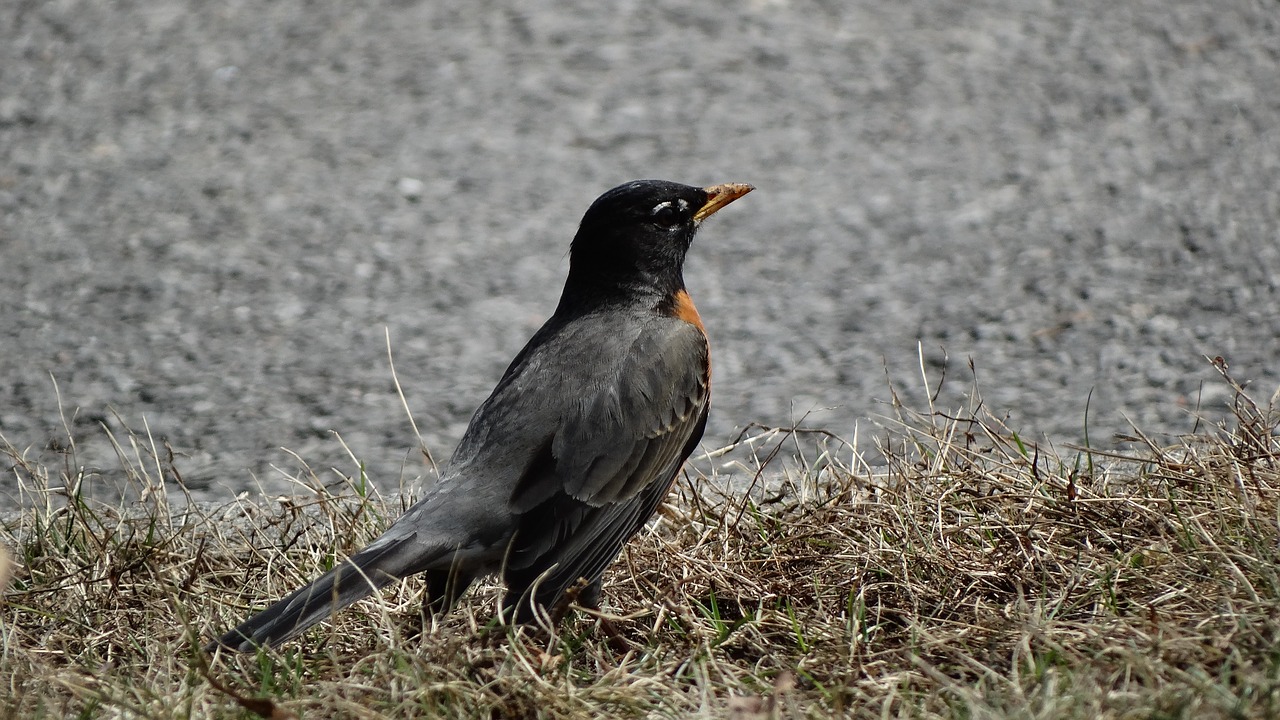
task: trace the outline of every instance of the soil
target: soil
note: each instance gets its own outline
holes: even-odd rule
[[[364,469],[380,487],[421,476],[424,467],[386,360],[389,332],[400,382],[426,443],[443,459],[512,356],[555,306],[577,220],[597,194],[630,178],[659,177],[690,183],[750,182],[759,188],[703,226],[685,275],[714,342],[715,405],[704,445],[724,445],[746,424],[822,426],[869,449],[894,384],[908,405],[926,408],[922,366],[943,410],[971,403],[973,362],[985,407],[1028,438],[1070,443],[1112,444],[1134,424],[1161,442],[1225,415],[1232,395],[1205,357],[1222,356],[1264,401],[1280,384],[1280,13],[1273,1],[919,0],[904,2],[557,2],[527,13],[503,2],[385,0],[366,3],[13,0],[0,9],[0,435],[33,458],[109,476],[119,465],[107,431],[127,446],[125,426],[172,446],[182,478],[201,500],[251,490],[284,491],[301,458],[325,480]]]

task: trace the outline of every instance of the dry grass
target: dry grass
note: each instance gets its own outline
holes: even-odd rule
[[[249,715],[228,693],[268,699],[255,710],[281,717],[791,717],[1154,718],[1275,717],[1280,715],[1280,449],[1275,410],[1238,393],[1235,422],[1160,445],[1140,436],[1116,453],[1034,448],[978,410],[958,416],[907,413],[878,440],[889,467],[872,473],[850,447],[820,433],[756,429],[737,449],[758,458],[761,482],[752,492],[727,491],[714,476],[685,483],[653,530],[636,537],[610,574],[606,593],[613,633],[581,614],[554,633],[491,626],[497,590],[483,586],[454,614],[419,633],[420,584],[413,580],[347,612],[279,652],[211,659],[199,655],[200,639],[309,579],[373,536],[399,509],[370,496],[360,478],[329,491],[305,471],[312,495],[281,501],[171,512],[172,464],[144,438],[130,436],[119,454],[136,499],[114,507],[87,500],[73,460],[60,470],[40,466],[8,447],[9,463],[33,504],[0,534],[17,563],[0,617],[0,717],[241,717]]]

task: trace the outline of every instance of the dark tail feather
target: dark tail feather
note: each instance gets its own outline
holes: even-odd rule
[[[274,646],[295,637],[332,614],[365,597],[394,580],[403,577],[408,565],[420,565],[422,558],[411,558],[402,555],[414,538],[414,534],[381,543],[377,542],[359,552],[310,584],[292,593],[223,635],[205,648],[208,653],[220,646],[242,652],[251,652],[261,646]]]

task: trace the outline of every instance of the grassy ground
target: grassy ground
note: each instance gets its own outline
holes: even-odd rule
[[[34,504],[0,532],[15,561],[0,622],[0,717],[403,717],[733,717],[1208,718],[1280,717],[1280,443],[1277,408],[1238,392],[1235,423],[1159,444],[1137,434],[1121,453],[1033,447],[981,411],[907,413],[875,440],[890,465],[873,473],[848,446],[824,434],[756,429],[735,450],[760,480],[753,492],[728,492],[717,476],[684,481],[654,527],[634,539],[610,574],[605,596],[613,632],[581,613],[553,632],[493,626],[497,588],[483,585],[455,613],[423,629],[417,612],[422,586],[414,580],[355,607],[278,652],[209,658],[195,649],[212,633],[314,576],[376,534],[401,507],[381,500],[359,478],[325,489],[313,474],[298,474],[314,490],[298,497],[171,513],[174,470],[164,451],[136,435],[119,443],[135,500],[108,505],[87,499],[69,447],[65,468],[42,467],[9,446],[7,462]]]

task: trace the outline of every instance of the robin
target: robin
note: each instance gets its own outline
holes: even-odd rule
[[[598,608],[602,574],[628,540],[657,509],[704,432],[710,397],[710,350],[703,323],[684,285],[683,261],[701,221],[754,188],[742,183],[699,188],[666,181],[646,180],[626,183],[601,195],[586,212],[571,246],[569,273],[556,311],[512,361],[488,399],[479,407],[435,486],[377,539],[326,574],[255,615],[211,644],[244,652],[284,642],[394,580],[425,572],[428,612],[447,611],[477,576],[501,573],[506,589],[503,615],[519,623],[549,612],[570,595],[581,605]]]

